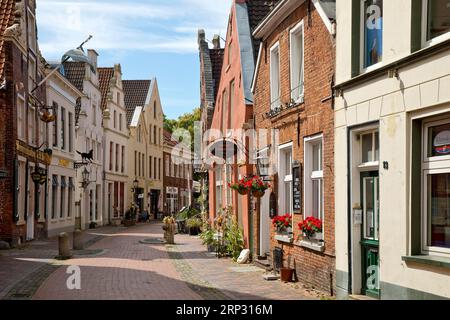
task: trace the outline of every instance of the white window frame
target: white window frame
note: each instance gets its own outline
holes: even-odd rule
[[[378,128],[374,129],[371,129],[363,131],[356,133],[359,137],[359,145],[361,161],[360,165],[358,167],[362,171],[366,170],[375,171],[379,169],[379,165],[380,161],[376,159],[375,154],[376,156],[376,133],[378,133],[378,139],[380,135],[379,130]],[[375,157],[371,160],[373,161],[363,162],[363,145],[362,147],[363,141],[362,136],[367,135],[368,135],[371,134],[372,136],[372,151],[373,157]],[[378,140],[378,148],[379,155],[380,157],[380,144]]]
[[[382,54],[381,61],[377,63],[367,67],[365,67],[365,9],[364,11],[365,6],[365,2],[370,0],[360,0],[361,5],[360,12],[360,72],[361,74],[365,73],[370,72],[379,68],[383,64],[384,50],[384,42],[383,45],[383,50]],[[384,41],[384,22],[383,25],[383,30],[382,41]],[[384,8],[384,1],[383,3],[383,10]],[[384,21],[384,15],[383,17],[383,23]]]
[[[304,63],[305,59],[304,32],[304,20],[300,21],[290,32],[290,69],[291,99],[296,103],[300,103],[304,101],[304,82],[305,74]],[[298,79],[298,82],[302,81],[300,86],[300,83],[294,83],[295,76],[295,72],[299,72],[299,70],[294,70],[294,58],[293,58],[296,53],[294,51],[294,47],[295,37],[299,35],[301,32],[301,45],[302,63],[301,67],[302,71],[302,79]],[[294,97],[294,90],[301,86],[301,94],[297,97]]]
[[[289,150],[291,157],[291,165],[293,162],[293,142],[289,142],[278,147],[279,179],[278,186],[279,184],[278,205],[279,209],[278,211],[278,215],[284,215],[287,213],[293,213],[293,208],[292,189],[291,191],[289,208],[286,208],[286,203],[285,205],[286,200],[285,183],[292,183],[293,179],[292,170],[291,166],[291,175],[284,175],[284,172],[286,172],[285,163],[286,151]]]
[[[446,117],[435,118],[428,121],[424,121],[422,128],[422,163],[421,167],[422,171],[422,182],[421,180],[422,190],[421,233],[422,237],[421,239],[422,251],[423,254],[432,254],[446,256],[450,255],[450,248],[428,246],[428,241],[428,176],[431,175],[446,173],[450,173],[450,156],[446,156],[428,157],[428,136],[429,128],[432,127],[450,123],[450,117],[446,116]]]
[[[427,39],[428,27],[428,0],[422,0],[422,25],[421,32],[422,48],[425,48],[433,46],[446,40],[450,39],[450,31],[437,37],[429,39],[430,40]]]
[[[279,42],[275,42],[277,43],[273,45],[270,50],[270,91],[271,103],[270,107],[272,111],[273,110],[281,106],[281,85],[280,68],[281,64],[280,57],[281,57],[280,52],[280,46]],[[278,71],[277,75],[278,79],[278,94],[277,92],[278,97],[277,99],[273,99],[275,95],[273,86],[274,82],[274,76],[275,76],[273,63],[274,61],[273,55],[275,51],[277,51],[278,57]],[[278,101],[280,102],[277,106],[276,102]]]
[[[311,212],[313,207],[312,198],[313,200],[313,181],[319,181],[320,185],[321,193],[321,200],[319,204],[319,213],[317,218],[321,219],[324,223],[325,210],[324,209],[324,175],[323,171],[324,167],[323,154],[324,143],[323,134],[313,136],[304,138],[304,184],[304,204],[303,202],[304,210],[304,217],[307,218],[312,216]],[[313,171],[313,145],[321,144],[319,161],[321,164],[321,170],[317,171]]]
[[[27,121],[27,117],[28,115],[26,111],[25,99],[23,95],[18,94],[17,97],[17,116],[18,122],[17,120],[18,134],[18,138],[21,140],[25,142],[27,138],[27,124],[26,126]],[[22,107],[20,109],[19,105],[19,101],[23,102],[22,103]],[[20,122],[19,123],[19,119],[21,119],[21,126],[19,126]]]

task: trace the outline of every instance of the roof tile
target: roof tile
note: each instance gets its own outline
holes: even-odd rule
[[[129,126],[131,122],[136,108],[137,107],[145,107],[146,100],[150,89],[151,80],[124,80],[122,81],[124,93],[125,106],[127,111],[127,120]]]

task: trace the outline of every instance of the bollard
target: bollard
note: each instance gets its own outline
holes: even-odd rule
[[[73,250],[84,250],[84,244],[82,240],[82,234],[83,234],[81,230],[78,229],[73,232]]]
[[[60,233],[58,237],[59,251],[59,255],[57,258],[57,259],[64,260],[70,259],[72,255],[71,254],[69,239],[69,235],[65,232],[61,233]]]

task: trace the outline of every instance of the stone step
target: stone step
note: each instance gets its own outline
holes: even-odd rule
[[[256,259],[253,261],[254,265],[255,265],[267,271],[271,271],[272,270],[272,266],[270,261],[268,259],[264,260],[258,259]]]
[[[379,300],[365,295],[351,295],[349,296],[350,300],[365,300],[374,301]]]

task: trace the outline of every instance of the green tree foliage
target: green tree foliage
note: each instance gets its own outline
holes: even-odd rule
[[[164,114],[164,129],[172,133],[177,129],[183,129],[187,130],[190,134],[191,138],[191,147],[193,147],[194,137],[194,125],[196,121],[200,121],[201,117],[201,112],[200,108],[195,108],[191,113],[187,113],[180,116],[177,120],[169,119]]]

